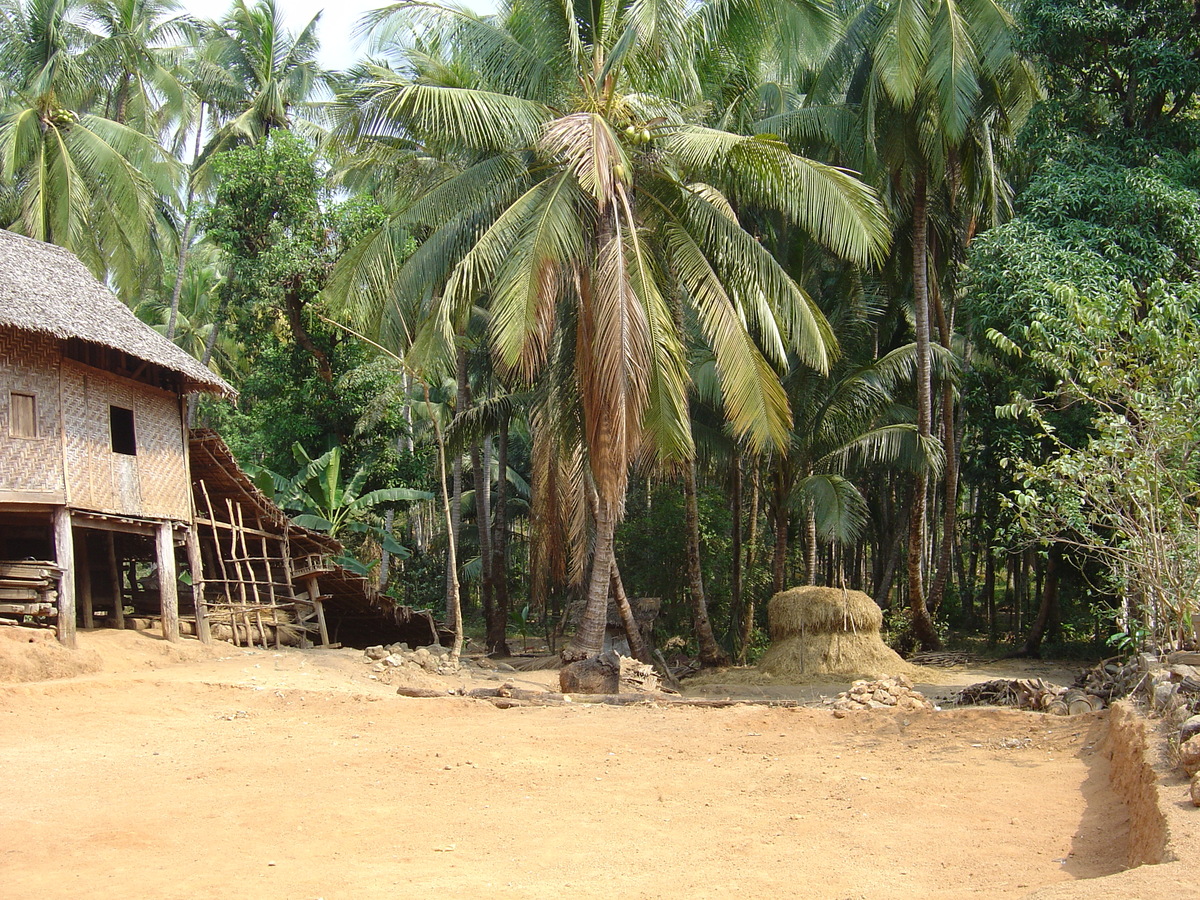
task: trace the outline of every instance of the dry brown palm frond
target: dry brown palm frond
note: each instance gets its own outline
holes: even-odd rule
[[[578,112],[559,118],[547,126],[542,143],[547,152],[563,161],[581,188],[595,200],[601,215],[606,214],[613,202],[615,184],[626,180],[631,165],[621,143],[604,117],[592,112]]]
[[[630,463],[639,445],[642,419],[647,407],[651,351],[645,311],[632,286],[625,248],[628,237],[618,221],[612,236],[600,249],[591,287],[591,302],[581,304],[579,353],[586,437],[591,468],[601,500],[618,504],[623,496]]]

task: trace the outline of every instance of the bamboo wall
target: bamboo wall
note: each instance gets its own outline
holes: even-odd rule
[[[59,350],[57,341],[49,337],[25,332],[9,327],[0,327],[0,501],[39,502],[58,504],[64,503],[65,489],[62,453],[59,394]],[[13,391],[33,394],[37,399],[37,437],[12,437],[10,399]]]
[[[65,360],[61,364],[62,403],[65,428],[64,448],[67,482],[68,504],[73,508],[159,519],[191,521],[190,483],[188,478],[179,396]],[[110,428],[110,405],[133,410],[137,445],[136,456],[113,452]]]
[[[0,326],[0,503],[45,503],[110,514],[191,522],[191,499],[179,395],[63,358],[58,339]],[[111,405],[133,410],[137,454],[114,453],[109,419]],[[13,391],[36,396],[37,436],[13,436],[11,398]]]

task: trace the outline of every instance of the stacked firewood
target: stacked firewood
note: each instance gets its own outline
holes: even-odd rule
[[[1002,679],[971,685],[956,693],[953,700],[956,705],[984,705],[1007,706],[1059,715],[1075,715],[1103,709],[1106,703],[1103,697],[1076,689],[1070,689],[1035,679]]]
[[[1081,673],[1074,683],[1074,687],[1088,694],[1100,697],[1110,704],[1114,701],[1131,695],[1136,691],[1145,677],[1145,672],[1140,668],[1136,659],[1131,659],[1123,663],[1116,657],[1099,662],[1096,666]]]

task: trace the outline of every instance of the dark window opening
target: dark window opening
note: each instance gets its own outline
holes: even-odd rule
[[[116,406],[110,406],[110,423],[112,452],[128,455],[137,455],[135,428],[134,415],[132,410]]]
[[[15,437],[23,437],[36,438],[38,434],[37,430],[36,399],[35,395],[13,392],[10,395],[10,434]]]

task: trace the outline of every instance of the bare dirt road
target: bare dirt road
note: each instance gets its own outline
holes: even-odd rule
[[[462,698],[407,700],[377,682],[352,651],[251,651],[186,643],[182,651],[143,634],[110,632],[81,636],[102,659],[99,672],[66,680],[0,685],[0,748],[8,773],[0,783],[0,895],[4,900],[137,898],[347,900],[408,897],[875,898],[1021,897],[1042,886],[1109,875],[1125,867],[1126,811],[1110,789],[1103,714],[1066,719],[1001,710],[905,713],[874,710],[837,719],[825,709],[715,709],[575,707],[502,710]],[[1163,897],[1179,898],[1180,873],[1164,873]],[[552,672],[511,677],[546,682]]]

